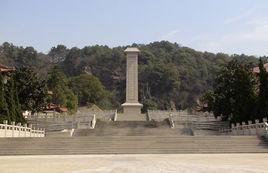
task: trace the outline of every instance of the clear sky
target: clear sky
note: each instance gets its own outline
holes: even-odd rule
[[[33,46],[39,51],[48,52],[51,47],[62,43],[68,47],[76,46],[81,48],[85,46],[98,44],[112,47],[120,45],[126,45],[134,43],[149,43],[154,41],[167,40],[202,51],[223,52],[231,54],[236,53],[242,53],[256,55],[268,55],[268,0],[0,0],[0,44],[6,41],[21,46]]]

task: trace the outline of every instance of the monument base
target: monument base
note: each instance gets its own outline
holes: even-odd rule
[[[139,103],[124,103],[123,105],[122,103],[123,110],[122,119],[130,121],[145,120],[144,115],[141,114],[141,109],[143,105]]]
[[[141,109],[143,106],[142,104],[138,103],[125,103],[123,104],[122,105],[123,109],[123,113],[126,115],[140,115],[141,113]]]

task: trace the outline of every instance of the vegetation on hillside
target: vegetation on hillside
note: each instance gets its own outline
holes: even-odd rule
[[[77,110],[78,102],[77,96],[75,95],[73,91],[70,87],[70,81],[59,67],[56,66],[49,72],[48,77],[48,88],[51,92],[52,90],[52,96],[50,97],[48,102],[65,107],[71,112],[75,112]]]
[[[63,45],[59,45],[52,48],[48,54],[40,53],[35,50],[31,47],[19,47],[9,43],[3,43],[0,47],[0,63],[19,68],[26,67],[32,69],[36,74],[36,78],[40,79],[40,83],[35,84],[41,86],[45,80],[48,89],[54,93],[47,101],[68,107],[70,111],[75,112],[78,106],[94,103],[105,109],[118,108],[125,100],[125,76],[126,60],[124,52],[125,47],[120,47],[110,48],[106,46],[88,46],[81,48],[74,47],[70,49]],[[229,55],[222,53],[217,54],[206,52],[200,52],[187,47],[183,47],[176,43],[172,43],[164,41],[147,44],[134,44],[130,46],[136,46],[140,49],[139,60],[139,101],[144,104],[143,110],[150,109],[179,109],[194,108],[197,100],[205,91],[212,90],[219,79],[218,72],[224,73],[228,76],[228,67],[224,65],[233,60],[237,62],[236,67],[241,63],[250,62],[249,66],[243,67],[244,71],[257,65],[258,61],[254,56],[240,55]],[[248,92],[250,96],[248,102],[251,102],[251,88],[235,88],[239,91]],[[245,77],[245,81],[239,81],[252,85],[250,78]],[[240,102],[235,106],[241,106],[246,103]],[[245,75],[239,71],[234,71],[239,75]],[[226,86],[218,86],[218,91]],[[233,80],[241,77],[231,76]],[[247,110],[236,110],[243,112],[247,112]],[[43,100],[40,104],[42,108]],[[27,105],[22,105],[23,109]],[[241,96],[237,95],[238,99]]]

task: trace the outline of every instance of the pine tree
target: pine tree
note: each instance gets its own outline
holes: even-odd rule
[[[259,87],[258,104],[258,118],[267,117],[268,113],[268,75],[265,68],[264,67],[262,60],[260,58],[259,63],[259,71],[260,69],[259,78]]]
[[[23,68],[18,68],[14,74],[13,74],[15,85],[17,89],[18,97],[21,108],[23,110],[31,111],[32,113],[41,111],[46,107],[47,95],[48,91],[47,93],[46,81],[41,79],[38,76],[31,68],[27,67],[21,67]]]
[[[3,77],[0,73],[0,123],[1,123],[5,120],[6,120],[10,121],[9,116],[9,112],[8,107],[6,102],[5,93],[5,88],[3,80]]]
[[[14,82],[12,78],[9,80],[8,80],[6,88],[6,96],[5,94],[6,101],[8,105],[9,111],[9,121],[11,121],[11,122],[16,120],[16,108],[15,108],[16,106],[14,98]]]
[[[18,90],[16,86],[15,88],[14,97],[15,105],[17,106],[15,106],[16,122],[25,123],[26,121],[22,114],[21,103],[20,105],[18,94]]]
[[[232,60],[221,70],[216,79],[214,92],[215,96],[215,102],[213,105],[213,111],[216,116],[221,116],[224,118],[230,118],[232,122],[237,122],[246,121],[252,119],[254,119],[255,115],[254,109],[256,100],[255,87],[255,79],[249,64],[244,64],[239,62],[235,60]]]
[[[12,77],[8,80],[7,87],[6,96],[6,100],[8,105],[9,111],[9,121],[12,121],[24,123],[25,121],[24,117],[23,117],[19,101],[18,96],[17,90],[15,85],[13,77]]]

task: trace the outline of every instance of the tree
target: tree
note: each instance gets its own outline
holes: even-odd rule
[[[99,79],[95,77],[92,75],[85,74],[81,74],[81,75],[74,77],[71,80],[71,87],[74,92],[78,97],[79,104],[82,105],[87,105],[88,103],[92,103],[96,104],[102,99],[107,96],[106,95],[105,90]]]
[[[259,86],[258,103],[258,118],[260,118],[267,117],[268,113],[268,75],[265,68],[264,67],[262,60],[260,58],[259,63],[259,71],[260,69],[259,78]]]
[[[70,88],[69,85],[69,81],[68,79],[61,69],[57,66],[55,66],[49,74],[48,83],[48,87],[53,93],[51,101],[53,103],[58,105],[67,107],[70,112],[75,112],[77,109],[78,101],[77,97]]]
[[[46,81],[41,79],[37,75],[31,68],[27,67],[24,67],[17,69],[14,75],[14,77],[15,83],[18,89],[19,102],[21,105],[22,110],[26,110],[34,112],[42,111],[46,106],[47,102],[47,95],[48,91],[47,90]]]
[[[9,116],[8,120],[11,121],[19,122],[24,123],[25,121],[24,117],[23,117],[20,105],[18,98],[17,88],[16,88],[13,76],[8,80],[8,81],[6,85],[6,93],[5,98],[8,106],[9,112]]]
[[[57,64],[64,61],[68,52],[67,48],[65,47],[67,46],[61,45],[57,45],[57,47],[52,47],[48,55],[51,57],[51,61],[56,64]]]
[[[140,76],[140,95],[142,102],[153,102],[146,99],[151,99],[158,98],[158,102],[159,108],[166,109],[168,109],[172,106],[169,104],[173,97],[174,93],[179,87],[180,83],[179,78],[179,73],[176,68],[173,68],[172,65],[157,64],[155,65],[150,65],[142,67],[141,68],[139,76]]]
[[[151,99],[145,99],[143,102],[143,104],[142,111],[145,112],[149,110],[154,110],[158,109],[158,104],[155,100]]]
[[[9,79],[11,80],[8,80],[6,90],[6,98],[5,98],[8,105],[9,113],[9,120],[11,121],[15,121],[16,119],[16,106],[14,94],[15,94],[15,87],[13,79]]]
[[[210,112],[214,110],[215,96],[214,92],[212,91],[208,91],[206,92],[202,95],[201,100],[200,100],[202,104],[207,104],[207,108],[206,111]]]
[[[64,69],[63,67],[65,74],[67,74],[69,76],[74,76],[80,74],[82,69],[81,69],[79,65],[80,65],[81,54],[81,50],[75,47],[75,48],[70,49],[69,53],[66,56],[65,60],[63,61],[64,67],[63,65]]]
[[[37,53],[37,51],[32,47],[26,47],[25,49],[21,49],[18,53],[18,56],[16,58],[17,61],[20,66],[20,67],[27,66],[34,66],[38,64]]]
[[[3,77],[0,73],[0,122],[1,124],[4,120],[8,120],[10,121],[8,106],[6,102],[6,92],[3,80]]]
[[[21,105],[19,101],[18,90],[16,86],[15,85],[16,89],[15,87],[14,97],[14,101],[16,106],[15,109],[16,120],[15,120],[16,122],[25,123],[26,121],[22,114],[22,112]]]
[[[236,60],[232,60],[226,65],[222,69],[218,75],[216,79],[214,91],[215,99],[213,110],[215,116],[221,116],[225,119],[230,118],[232,121],[237,122],[246,121],[254,117],[254,111],[256,95],[255,94],[255,78],[249,65],[250,64],[246,64],[240,63]]]

